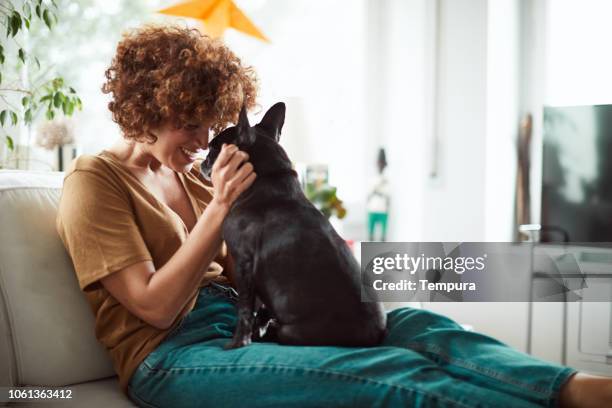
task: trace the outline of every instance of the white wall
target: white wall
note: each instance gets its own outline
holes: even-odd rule
[[[531,113],[533,117],[533,124],[531,148],[531,167],[530,171],[531,189],[530,193],[531,203],[531,222],[538,223],[540,219],[542,164],[542,130],[543,112],[542,108],[545,102],[546,94],[547,49],[546,44],[546,35],[548,20],[546,11],[549,1],[541,1],[521,0],[521,57],[520,110],[522,114]]]
[[[417,241],[422,239],[423,224],[425,161],[422,152],[425,146],[425,68],[426,48],[425,26],[426,0],[391,0],[387,1],[369,0],[369,31],[373,34],[370,39],[370,69],[368,77],[368,135],[366,142],[368,180],[375,174],[376,155],[380,146],[385,148],[389,165],[386,171],[390,183],[391,195],[388,241]]]
[[[389,165],[388,174],[392,190],[392,206],[389,220],[391,241],[481,241],[485,239],[485,182],[487,125],[486,120],[487,15],[486,0],[438,0],[439,36],[437,53],[431,24],[435,22],[435,1],[422,0],[396,1],[370,1],[372,20],[380,20],[381,29],[372,31],[374,36],[383,41],[373,56],[375,60],[368,79],[370,83],[369,104],[373,113],[368,128],[370,134],[387,147]],[[438,142],[437,177],[429,177],[433,164],[433,132],[437,134]],[[369,141],[369,149],[373,161],[376,143]]]
[[[485,150],[486,128],[485,114],[486,108],[486,63],[487,37],[486,0],[440,0],[439,5],[439,41],[437,105],[437,129],[439,141],[438,177],[428,180],[422,197],[424,201],[423,228],[423,241],[480,241],[484,239]]]
[[[516,197],[517,147],[519,115],[520,65],[520,5],[518,0],[497,0],[488,2],[487,23],[487,49],[486,68],[487,74],[486,111],[485,192],[485,241],[505,242],[514,240],[514,210]]]

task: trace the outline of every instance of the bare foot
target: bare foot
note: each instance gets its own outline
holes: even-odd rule
[[[592,408],[612,407],[612,378],[594,376],[581,373],[577,373],[563,386],[560,396],[560,406],[563,408]]]

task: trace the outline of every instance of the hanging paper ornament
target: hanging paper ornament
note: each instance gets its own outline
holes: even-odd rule
[[[212,37],[216,38],[221,37],[226,29],[232,28],[266,42],[270,41],[236,5],[233,0],[191,0],[160,10],[159,13],[170,15],[193,18],[203,22],[206,33]]]

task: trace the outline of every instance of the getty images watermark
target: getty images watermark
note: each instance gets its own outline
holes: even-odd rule
[[[545,301],[565,302],[580,301],[612,301],[612,290],[602,290],[602,286],[612,284],[612,243],[553,245],[522,243],[482,243],[476,242],[454,243],[427,242],[421,243],[395,242],[391,243],[365,242],[361,244],[362,301],[391,301],[498,302]]]

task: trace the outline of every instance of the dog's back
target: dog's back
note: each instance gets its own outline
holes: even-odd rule
[[[254,279],[257,295],[270,310],[278,325],[277,338],[280,343],[291,344],[363,346],[378,344],[382,340],[385,329],[385,314],[379,303],[361,302],[360,267],[343,239],[338,235],[329,222],[304,196],[295,177],[283,175],[284,180],[276,179],[258,180],[247,200],[242,200],[232,211],[232,223],[240,223],[241,219],[250,223],[258,223],[260,236],[250,238],[259,244],[254,248]],[[236,239],[245,240],[244,229],[241,234],[236,234]],[[284,195],[278,194],[285,189]]]

